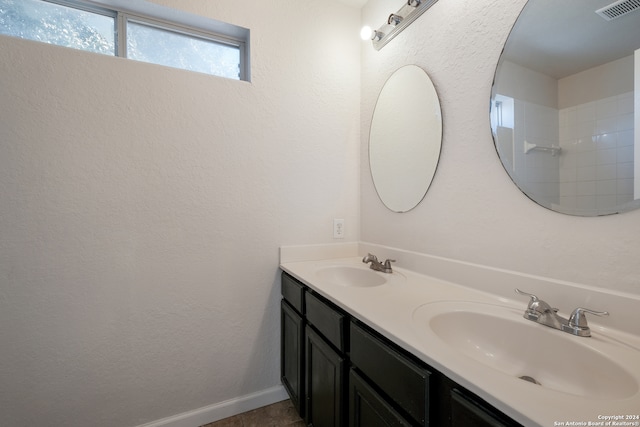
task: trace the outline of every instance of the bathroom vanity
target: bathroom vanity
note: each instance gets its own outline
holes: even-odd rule
[[[393,253],[399,264],[424,265],[433,269],[434,276],[396,266],[390,274],[371,270],[363,263],[361,250],[359,256],[325,258],[305,255],[282,259],[282,360],[282,382],[297,409],[309,426],[436,426],[440,427],[491,426],[552,426],[565,421],[596,422],[611,414],[638,417],[640,405],[640,342],[637,335],[598,324],[591,318],[593,337],[578,337],[526,320],[523,316],[528,300],[512,291],[516,286],[546,296],[549,290],[539,279],[505,272],[501,279],[496,271],[444,259],[412,258],[424,256],[407,253]],[[599,298],[614,317],[628,318],[638,301],[614,302],[604,295]],[[486,282],[486,292],[436,277],[451,266],[462,283],[468,278]],[[593,291],[575,299],[596,300]],[[508,283],[510,294],[500,294],[503,283]]]
[[[383,426],[474,426],[521,426],[477,396],[384,337],[356,317],[351,315],[288,274],[282,272],[282,298],[281,304],[282,352],[281,367],[282,381],[296,408],[309,426],[356,426],[360,427]]]

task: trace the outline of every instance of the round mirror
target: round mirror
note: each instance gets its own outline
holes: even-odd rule
[[[585,216],[609,215],[640,207],[640,148],[634,148],[640,141],[640,94],[633,86],[640,87],[640,4],[633,0],[614,2],[610,0],[529,0],[510,33],[496,71],[491,102],[491,126],[498,155],[511,178],[528,197],[544,207],[566,214]]]
[[[439,158],[442,138],[442,121],[439,100],[433,84],[425,71],[413,64],[401,68],[394,72],[384,85],[376,103],[371,126],[369,144],[369,155],[371,174],[377,192],[384,205],[395,212],[406,212],[417,206],[426,194],[435,173]]]

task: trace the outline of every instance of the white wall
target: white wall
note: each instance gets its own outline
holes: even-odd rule
[[[508,34],[526,0],[490,0],[479,2],[449,0],[438,2],[400,35],[380,51],[362,46],[362,99],[361,238],[365,241],[399,248],[592,285],[614,290],[640,293],[640,271],[637,260],[640,250],[640,211],[605,217],[586,218],[563,215],[538,206],[518,190],[502,167],[495,151],[489,124],[489,101],[495,68]],[[431,77],[440,96],[444,123],[442,155],[434,181],[422,203],[416,209],[404,214],[397,214],[386,209],[378,199],[369,176],[366,141],[377,93],[394,70],[408,63],[420,64]],[[395,7],[382,0],[370,0],[363,10],[363,20],[378,25]]]
[[[162,0],[158,3],[247,27],[251,30],[252,83],[233,81],[0,36],[0,344],[0,425],[131,426],[256,392],[279,384],[279,304],[278,246],[304,242],[332,243],[332,218],[345,218],[346,242],[359,240],[359,184],[360,10],[336,3],[289,0],[262,2]]]
[[[634,57],[631,55],[580,72],[563,78],[558,81],[558,108],[562,109],[579,105],[627,93],[634,90]]]
[[[506,60],[502,62],[500,72],[496,79],[499,83],[497,93],[515,98],[533,104],[558,109],[558,80],[554,78]]]

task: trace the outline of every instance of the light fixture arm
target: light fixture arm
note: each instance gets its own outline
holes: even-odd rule
[[[401,21],[402,23],[403,18],[402,16],[395,14],[391,13],[393,14],[390,14],[388,19],[387,22],[390,25],[397,26]]]

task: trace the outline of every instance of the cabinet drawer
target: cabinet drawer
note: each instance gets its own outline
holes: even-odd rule
[[[317,295],[307,292],[305,299],[306,320],[312,325],[332,344],[340,351],[344,352],[346,348],[345,330],[346,326],[345,315],[324,301],[320,299]]]
[[[281,291],[284,299],[288,301],[299,313],[303,314],[304,302],[304,286],[299,282],[295,279],[286,273],[282,271],[281,278]]]
[[[393,401],[421,426],[429,426],[429,380],[431,373],[395,350],[379,338],[352,322],[350,336],[350,354],[352,363]]]

